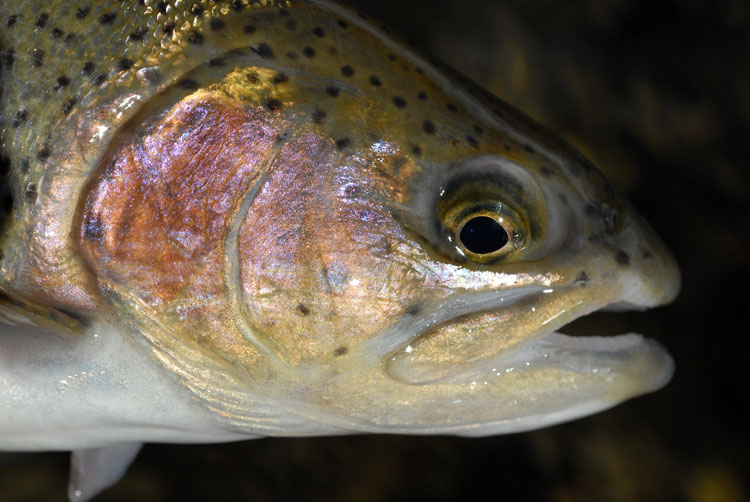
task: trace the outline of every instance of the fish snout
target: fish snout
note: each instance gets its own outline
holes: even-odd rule
[[[618,269],[623,273],[623,295],[609,308],[617,310],[643,310],[671,303],[678,295],[681,284],[681,275],[678,264],[674,256],[646,220],[634,211],[627,215],[627,220],[622,231],[615,237],[616,249],[614,258]]]

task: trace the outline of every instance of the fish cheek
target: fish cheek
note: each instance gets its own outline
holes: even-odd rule
[[[197,93],[183,99],[163,116],[146,118],[128,128],[136,132],[119,138],[102,164],[90,187],[81,215],[80,239],[82,252],[103,290],[113,292],[109,296],[130,299],[120,307],[128,310],[133,302],[143,307],[126,313],[131,318],[145,317],[141,310],[170,330],[180,330],[179,337],[204,345],[211,344],[231,350],[239,336],[231,319],[232,306],[225,278],[225,235],[241,201],[257,180],[273,152],[279,125],[264,110],[250,107],[231,99],[206,93]]]
[[[381,186],[385,184],[367,159],[360,162],[362,153],[349,157],[341,153],[330,139],[312,134],[300,134],[288,143],[274,162],[269,175],[245,217],[239,239],[242,274],[243,302],[249,322],[272,342],[277,353],[289,364],[301,364],[331,360],[342,361],[359,342],[390,325],[403,314],[409,299],[417,295],[422,284],[413,267],[406,267],[395,249],[404,246],[404,237],[397,223],[379,200],[383,199]]]

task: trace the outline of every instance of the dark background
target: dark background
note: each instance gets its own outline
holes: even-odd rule
[[[750,133],[750,3],[746,0],[703,1],[553,0],[377,0],[349,1],[567,138],[595,162],[648,218],[676,255],[683,272],[683,293],[674,305],[645,313],[596,316],[576,322],[568,331],[586,334],[636,331],[661,340],[673,354],[678,368],[673,381],[663,390],[586,419],[532,433],[477,439],[434,437],[369,436],[309,439],[268,439],[225,445],[200,446],[148,445],[122,482],[97,500],[351,500],[364,501],[429,499],[446,500],[483,496],[486,500],[605,501],[658,500],[733,501],[750,500],[750,466],[746,294],[750,264],[749,181],[747,143]],[[67,454],[13,455],[0,457],[0,501],[64,500],[67,471]]]

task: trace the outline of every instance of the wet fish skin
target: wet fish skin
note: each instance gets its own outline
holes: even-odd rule
[[[0,287],[15,308],[84,339],[64,350],[86,350],[101,368],[115,365],[127,378],[146,378],[191,404],[183,416],[195,413],[195,430],[184,432],[185,441],[224,440],[249,436],[373,432],[487,434],[525,430],[587,414],[664,385],[672,373],[671,359],[660,347],[635,336],[581,341],[549,333],[579,316],[606,306],[645,308],[671,301],[680,286],[675,261],[650,227],[584,158],[541,126],[479,90],[447,78],[437,66],[395,42],[361,17],[325,2],[204,2],[0,3],[3,13],[0,129],[11,180],[1,245]],[[103,435],[56,437],[54,420],[44,435],[52,448],[84,448],[120,441],[175,440],[175,416],[166,411],[142,426]],[[460,223],[479,213],[499,218],[509,233],[509,246],[491,256],[471,255],[458,240]],[[139,424],[138,406],[154,405],[145,396],[122,413],[121,421]],[[105,359],[90,346],[93,334],[114,344]],[[94,419],[86,406],[71,406],[70,414],[56,420]],[[0,428],[0,447],[23,448],[23,434],[5,442]],[[113,396],[125,395],[126,386],[105,381]],[[118,354],[148,361],[120,365]],[[51,391],[50,404],[72,397]],[[17,329],[6,339],[23,344]]]

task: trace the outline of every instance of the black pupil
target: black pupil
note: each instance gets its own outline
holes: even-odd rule
[[[494,252],[502,248],[508,242],[509,238],[507,233],[503,227],[494,219],[484,216],[479,216],[471,219],[465,223],[460,232],[460,240],[464,247],[471,252],[477,254],[486,254]]]

